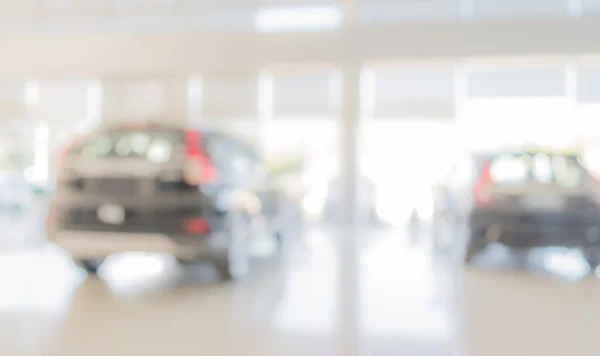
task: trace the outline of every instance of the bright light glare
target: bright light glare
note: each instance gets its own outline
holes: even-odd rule
[[[402,196],[401,194],[391,195],[385,195],[381,194],[376,201],[376,213],[379,219],[389,224],[396,226],[400,226],[409,222],[412,213],[413,205],[405,200],[397,199]]]
[[[526,179],[529,169],[528,162],[522,157],[508,157],[499,159],[495,162],[494,162],[490,168],[490,173],[491,177],[494,182],[520,182]]]
[[[429,222],[433,220],[435,209],[433,198],[433,194],[429,193],[422,198],[417,200],[416,208],[416,212],[420,220]]]
[[[148,286],[154,282],[160,281],[161,277],[165,277],[168,269],[169,261],[169,256],[153,254],[131,252],[125,254],[109,256],[105,261],[100,272],[100,274],[108,283],[111,290],[121,292],[133,291],[137,289],[141,286]]]
[[[590,271],[589,265],[585,261],[580,251],[572,251],[561,249],[550,249],[545,251],[545,254],[542,259],[542,264],[546,270],[557,274],[569,279],[573,279],[576,280],[582,278],[587,275]]]
[[[311,215],[319,215],[323,212],[325,201],[327,198],[327,191],[326,187],[320,186],[316,186],[318,187],[314,187],[310,194],[303,200],[302,205],[305,212]]]
[[[258,10],[254,18],[254,25],[256,30],[260,32],[282,32],[305,31],[332,30],[339,28],[343,20],[343,14],[340,8],[334,5],[322,5],[320,6],[313,6],[291,7],[267,8]]]
[[[39,184],[44,184],[48,181],[49,161],[49,129],[47,125],[42,123],[35,128],[34,165],[34,174],[33,181]]]
[[[34,166],[30,166],[25,169],[24,174],[25,179],[30,183],[34,183],[35,173],[35,168]]]

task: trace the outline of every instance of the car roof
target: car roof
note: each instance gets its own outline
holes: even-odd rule
[[[491,152],[481,153],[476,153],[472,155],[476,159],[489,159],[500,156],[515,155],[529,155],[544,154],[551,155],[570,156],[577,157],[581,153],[575,150],[563,149],[558,150],[556,149],[530,149],[526,150],[507,150]]]

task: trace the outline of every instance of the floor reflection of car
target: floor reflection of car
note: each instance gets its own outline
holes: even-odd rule
[[[281,238],[281,228],[279,224],[277,194],[268,187],[268,176],[255,151],[243,142],[227,135],[209,130],[191,130],[152,124],[101,128],[78,142],[65,152],[61,165],[58,189],[52,201],[47,227],[50,239],[70,253],[75,262],[93,274],[108,255],[128,251],[172,253],[180,262],[193,262],[200,259],[211,259],[224,279],[238,279],[246,275],[250,268],[249,242],[262,232]]]
[[[514,249],[526,249],[551,246],[581,249],[591,267],[596,268],[600,262],[600,216],[599,203],[600,185],[580,162],[577,155],[538,151],[525,151],[466,157],[455,166],[437,197],[435,246],[446,247],[461,243],[458,235],[444,234],[442,230],[462,231],[467,233],[465,261],[469,263],[490,244],[501,244]],[[443,221],[452,223],[444,226]]]
[[[303,206],[305,214],[314,219],[331,222],[336,221],[340,211],[340,205],[342,202],[342,185],[341,178],[338,176],[327,182],[313,185],[305,198],[304,197]],[[359,177],[357,190],[358,208],[357,216],[361,222],[376,222],[378,219],[376,210],[377,192],[375,184],[367,177],[363,175]]]

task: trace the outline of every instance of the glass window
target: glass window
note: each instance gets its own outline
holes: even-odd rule
[[[232,158],[232,168],[236,174],[245,175],[249,175],[254,174],[256,170],[257,160],[257,156],[250,148],[243,144],[235,142],[234,147],[234,154]]]
[[[533,158],[531,164],[531,168],[533,176],[535,180],[541,183],[550,183],[553,179],[553,172],[551,164],[551,159],[549,155],[545,154],[536,154]]]
[[[233,153],[233,148],[229,140],[223,136],[217,135],[213,135],[208,141],[206,146],[206,150],[211,160],[219,169],[230,170],[231,166],[230,164]]]
[[[90,140],[85,141],[77,148],[73,150],[83,158],[92,160],[108,158],[145,158],[154,163],[167,163],[170,159],[177,139],[175,134],[169,132],[157,131],[115,131],[102,134]]]
[[[519,184],[529,182],[545,184],[556,183],[565,187],[574,187],[579,186],[583,182],[585,175],[585,170],[580,164],[576,156],[547,154],[545,153],[538,153],[534,154],[525,154],[505,155],[494,158],[490,167],[490,176],[496,184],[506,185]]]
[[[581,184],[584,179],[584,171],[583,169],[576,159],[563,156],[557,156],[552,158],[552,167],[554,174],[556,182],[560,185],[567,187],[575,187]]]
[[[528,161],[529,157],[523,156],[506,155],[495,158],[491,163],[489,170],[490,176],[493,181],[498,184],[514,184],[521,183],[527,180],[529,175],[530,165]]]

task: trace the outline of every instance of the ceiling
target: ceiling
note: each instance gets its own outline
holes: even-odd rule
[[[600,12],[600,0],[397,0],[111,0],[21,0],[0,2],[0,32],[12,34],[16,30],[43,30],[56,29],[66,31],[86,28],[97,29],[171,29],[252,29],[255,25],[257,12],[276,8],[299,12],[299,8],[314,8],[330,12],[333,8],[341,14],[343,10],[354,9],[358,15],[359,22],[368,25],[414,22],[436,22],[459,21],[475,19],[487,20],[500,18],[545,17],[573,17]],[[324,16],[320,13],[313,16]]]

